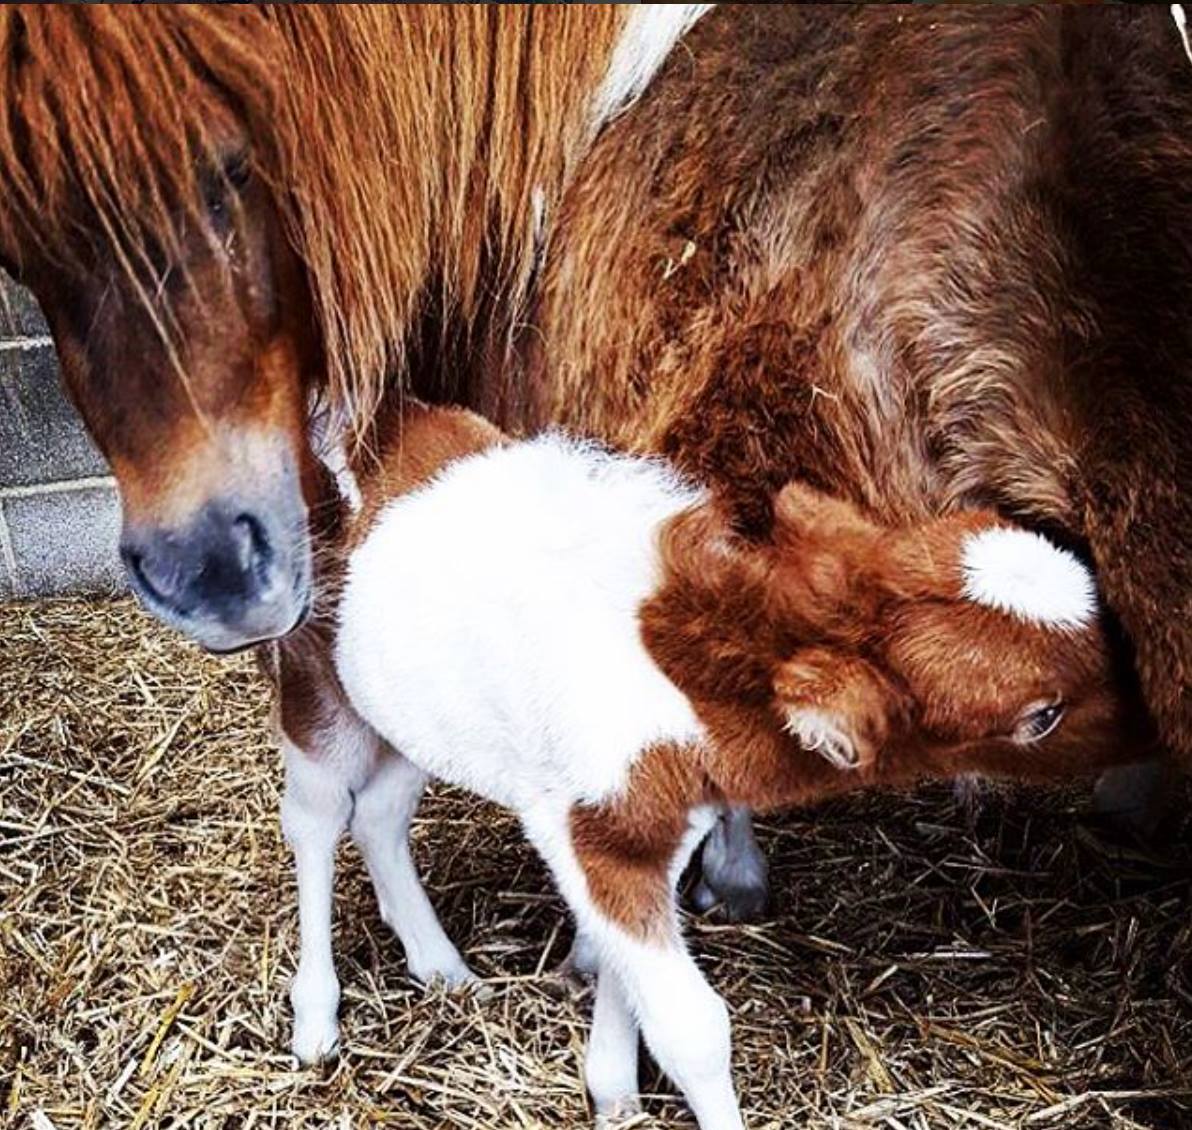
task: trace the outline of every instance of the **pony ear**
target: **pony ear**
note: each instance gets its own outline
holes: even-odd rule
[[[900,706],[899,699],[874,666],[856,656],[818,647],[801,649],[780,665],[774,679],[775,702],[786,729],[807,751],[819,754],[839,770],[865,769],[874,764]]]

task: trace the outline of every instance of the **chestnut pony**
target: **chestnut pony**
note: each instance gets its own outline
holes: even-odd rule
[[[459,400],[516,432],[553,420],[631,448],[659,450],[730,498],[743,533],[765,532],[774,487],[798,477],[900,523],[967,505],[990,505],[1089,554],[1124,633],[1147,704],[1170,747],[1192,753],[1192,268],[1192,66],[1166,8],[697,6],[28,6],[0,10],[0,255],[43,304],[68,386],[118,478],[125,514],[122,549],[134,588],[152,610],[211,649],[227,650],[283,634],[301,620],[310,597],[309,529],[319,482],[307,424],[312,399],[322,395],[361,440],[387,392],[410,388],[431,401]]]

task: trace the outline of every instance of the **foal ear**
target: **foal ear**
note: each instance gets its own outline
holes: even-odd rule
[[[865,769],[874,764],[899,709],[899,699],[875,667],[859,657],[822,648],[803,648],[780,665],[774,679],[775,702],[787,731],[809,752],[817,753],[839,770]]]
[[[861,592],[885,530],[867,517],[855,503],[826,494],[800,482],[791,482],[775,498],[773,540],[784,586],[799,613],[809,619],[865,619],[869,602]]]
[[[783,487],[776,498],[774,508],[775,521],[774,525],[775,541],[787,544],[810,541],[839,546],[844,544],[845,540],[859,539],[867,541],[879,535],[881,528],[864,514],[860,507],[850,501],[829,495],[801,481],[793,480]]]

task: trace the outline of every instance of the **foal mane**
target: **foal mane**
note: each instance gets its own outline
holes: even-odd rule
[[[269,184],[307,270],[322,329],[331,394],[361,421],[369,419],[386,379],[401,369],[404,337],[426,301],[471,325],[482,303],[496,302],[511,327],[533,274],[542,211],[559,197],[569,169],[588,140],[593,98],[628,13],[612,5],[150,5],[121,10],[104,5],[20,5],[0,9],[0,179],[8,196],[0,205],[0,239],[8,249],[33,242],[58,265],[80,268],[101,248],[112,249],[147,301],[155,301],[154,252],[177,247],[184,225],[202,221],[202,183],[228,143],[211,120],[212,105],[225,106],[249,137],[253,170]]]

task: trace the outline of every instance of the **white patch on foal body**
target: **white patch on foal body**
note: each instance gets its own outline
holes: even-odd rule
[[[457,460],[427,487],[388,503],[350,561],[341,607],[335,661],[355,708],[392,744],[429,772],[511,808],[521,809],[546,797],[595,803],[621,789],[636,758],[655,741],[698,741],[703,732],[687,698],[659,671],[640,639],[637,609],[658,585],[657,536],[661,524],[702,497],[657,461],[619,456],[553,434]]]
[[[644,4],[633,7],[611,56],[607,72],[594,97],[592,109],[592,134],[596,133],[601,127],[640,97],[679,40],[714,4]]]
[[[963,596],[976,602],[1042,625],[1064,629],[1076,629],[1087,625],[1094,617],[1097,607],[1095,583],[1089,570],[1071,553],[1058,547],[1038,533],[1016,528],[994,527],[966,537],[962,550]]]

